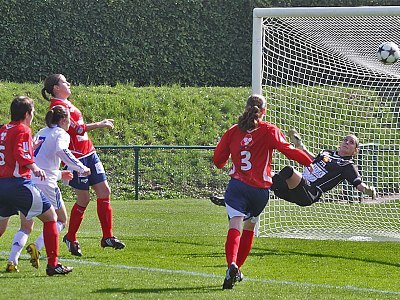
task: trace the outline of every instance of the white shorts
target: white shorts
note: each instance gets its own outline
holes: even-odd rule
[[[45,184],[37,184],[39,183],[35,184],[43,193],[50,202],[55,209],[59,209],[63,207],[64,205],[61,192],[58,186],[54,188],[49,186]]]

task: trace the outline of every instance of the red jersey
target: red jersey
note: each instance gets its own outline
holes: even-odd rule
[[[86,131],[86,125],[84,122],[82,114],[79,109],[74,106],[69,100],[57,99],[51,99],[50,104],[50,109],[57,105],[61,105],[69,109],[70,115],[70,125],[68,131],[67,131],[70,136],[70,141],[69,148],[74,155],[77,158],[89,155],[95,151],[94,146]]]
[[[236,123],[224,133],[214,152],[213,161],[217,168],[222,168],[227,162],[230,156],[233,163],[229,173],[230,176],[243,182],[251,186],[261,188],[268,188],[272,185],[271,165],[274,148],[289,158],[296,161],[305,166],[309,166],[312,162],[311,158],[307,154],[300,150],[295,148],[289,143],[286,140],[280,129],[274,125],[264,121],[259,121],[259,125],[256,129],[246,132],[241,131]]]
[[[27,179],[31,179],[30,170],[25,166],[34,163],[33,154],[33,149],[31,129],[19,121],[13,121],[8,124],[1,126],[0,131],[0,178],[13,178],[22,177]]]

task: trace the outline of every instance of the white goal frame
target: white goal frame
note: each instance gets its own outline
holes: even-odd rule
[[[262,94],[262,58],[263,36],[263,27],[262,20],[266,17],[291,17],[312,16],[316,17],[337,16],[400,16],[400,6],[365,6],[361,7],[305,7],[283,8],[255,8],[253,11],[253,27],[252,50],[252,94]]]
[[[363,205],[371,205],[370,201],[361,196],[360,201],[340,204],[352,211],[347,217],[352,218],[354,212],[354,219],[358,218],[357,214],[366,212],[368,218],[370,212],[374,216],[381,214],[389,220],[388,224],[382,224],[382,229],[373,227],[371,220],[365,220],[368,225],[356,224],[354,231],[330,232],[323,229],[320,233],[318,225],[312,224],[304,231],[293,228],[287,229],[287,225],[296,227],[297,222],[303,218],[301,210],[308,210],[308,214],[304,219],[312,218],[314,212],[316,217],[321,216],[321,211],[315,212],[312,206],[306,208],[300,207],[276,198],[271,191],[270,201],[260,218],[256,230],[256,236],[288,237],[293,238],[363,240],[389,240],[400,241],[400,194],[391,195],[390,202],[382,198],[377,201],[372,212],[364,209]],[[252,67],[252,93],[266,96],[268,109],[269,94],[265,89],[264,77],[266,72],[265,60],[263,58],[265,48],[264,23],[265,18],[318,17],[356,17],[389,16],[400,17],[400,6],[364,6],[362,7],[316,7],[274,8],[254,8],[253,13]],[[365,155],[375,156],[377,145],[373,142],[361,140]],[[274,158],[273,169],[276,173],[282,166],[288,164],[287,160],[280,158],[278,153],[278,158]],[[388,75],[399,79],[400,85],[400,67],[393,68],[388,66]],[[284,213],[295,211],[296,221],[291,224],[292,219],[286,216],[281,219],[278,215]],[[288,203],[278,210],[272,210],[271,203],[283,202]],[[396,142],[393,146],[400,156],[400,147]],[[269,115],[267,110],[267,120],[275,123],[273,116]],[[289,129],[283,124],[276,122],[277,126],[285,130]],[[293,117],[301,113],[303,112],[294,112]],[[372,165],[370,169],[376,170],[376,166]],[[310,149],[315,153],[320,149]],[[282,222],[286,224],[282,226],[276,223]],[[400,43],[400,39],[393,42]],[[367,184],[374,184],[374,182],[367,182]],[[393,128],[400,132],[399,128]],[[353,223],[351,219],[347,223]],[[319,203],[314,204],[317,208]],[[344,217],[339,215],[338,219]],[[400,175],[399,167],[397,171]],[[304,142],[308,145],[307,140]]]

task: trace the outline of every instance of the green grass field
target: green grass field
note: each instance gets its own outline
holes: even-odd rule
[[[246,279],[231,290],[221,290],[226,267],[224,249],[227,221],[224,208],[215,206],[206,200],[175,200],[113,201],[115,234],[128,245],[124,250],[102,249],[99,244],[101,233],[94,202],[90,204],[79,234],[83,255],[80,259],[68,254],[65,244],[60,244],[60,256],[63,263],[74,267],[74,272],[64,277],[49,277],[45,275],[45,260],[38,270],[32,268],[25,252],[20,261],[20,272],[11,274],[4,271],[13,235],[18,228],[19,219],[13,216],[8,230],[0,240],[1,257],[0,262],[0,274],[1,298],[40,299],[109,299],[113,298],[124,299],[400,299],[400,243],[382,242],[319,241],[311,240],[268,238],[256,238],[252,252],[242,269]],[[41,227],[39,221],[28,242],[34,241]],[[68,211],[73,202],[67,202]]]

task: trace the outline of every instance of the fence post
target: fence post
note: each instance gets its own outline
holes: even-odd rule
[[[139,200],[139,152],[140,148],[138,147],[134,147],[134,153],[135,157],[134,158],[135,164],[134,169],[135,167],[135,200]]]

